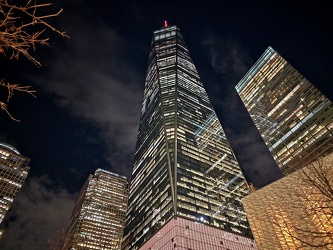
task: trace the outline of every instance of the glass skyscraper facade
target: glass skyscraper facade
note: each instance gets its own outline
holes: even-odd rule
[[[30,168],[28,164],[30,160],[27,158],[21,155],[19,151],[14,147],[8,144],[4,143],[0,143],[0,225],[13,202],[18,192],[19,191],[28,175]],[[1,232],[0,235],[1,238]]]
[[[94,174],[90,175],[81,190],[75,204],[67,231],[65,242],[63,249],[70,250],[105,249],[121,250],[121,246],[127,206],[128,196],[128,183],[127,178],[111,172],[101,169],[97,169]]]
[[[309,163],[316,159],[327,155],[333,151],[333,106],[331,101],[313,85],[289,63],[270,46],[259,59],[235,87],[238,93],[256,126],[282,172],[285,175],[305,166]]]
[[[210,231],[219,230],[243,239],[242,247],[232,249],[253,249],[253,242],[249,237],[251,233],[243,207],[240,201],[249,191],[248,186],[245,180],[203,85],[179,29],[175,26],[161,28],[154,32],[150,50],[137,142],[131,184],[127,216],[123,242],[123,249],[146,249],[145,244],[153,244],[149,239],[162,239],[166,242],[157,249],[173,249],[176,243],[174,237],[163,237],[163,233],[168,229],[169,235],[173,235],[170,230],[183,230],[193,230],[195,222],[200,224],[207,229],[206,235],[214,235]],[[182,241],[193,242],[197,240],[194,232],[191,237],[188,231],[184,231]],[[218,242],[219,249],[228,249],[223,247],[222,240]],[[199,240],[208,242],[211,238],[207,237]],[[189,245],[184,244],[182,249],[189,249]]]

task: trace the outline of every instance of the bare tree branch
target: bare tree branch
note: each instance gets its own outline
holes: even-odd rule
[[[21,54],[34,63],[36,66],[40,67],[41,63],[30,54],[30,50],[36,51],[36,45],[39,44],[48,46],[49,37],[41,37],[47,28],[63,37],[68,37],[67,33],[57,29],[48,23],[47,20],[53,17],[57,17],[62,12],[62,8],[58,12],[46,15],[38,15],[38,10],[51,6],[51,3],[37,4],[36,0],[29,0],[22,6],[17,6],[9,0],[0,0],[0,12],[3,16],[3,18],[0,22],[0,52],[5,53],[7,51],[11,54],[10,59],[18,59]],[[37,31],[32,32],[28,29],[32,28]]]
[[[8,54],[9,59],[18,59],[22,55],[39,67],[43,66],[35,57],[31,55],[31,51],[35,51],[37,45],[49,46],[49,37],[45,36],[46,30],[50,30],[56,33],[60,36],[69,38],[66,32],[58,30],[49,23],[50,18],[58,17],[62,11],[61,9],[54,13],[46,14],[42,14],[40,13],[53,4],[51,3],[37,3],[37,0],[25,0],[23,4],[19,5],[13,0],[0,0],[0,54],[7,56]],[[25,92],[35,97],[35,91],[30,89],[32,86],[21,86],[17,84],[6,83],[1,79],[0,86],[7,88],[8,94],[6,100],[0,100],[0,106],[2,110],[7,113],[12,120],[19,121],[12,116],[8,110],[8,102],[14,96],[14,91]]]
[[[319,159],[308,166],[297,171],[298,177],[297,183],[296,185],[297,189],[289,194],[295,202],[291,204],[280,204],[280,207],[284,207],[285,210],[288,210],[288,206],[291,213],[298,211],[297,220],[301,223],[286,221],[276,217],[276,210],[270,215],[273,223],[280,227],[281,230],[295,240],[299,244],[299,248],[303,250],[303,247],[320,248],[325,248],[333,249],[333,154],[324,158]]]
[[[1,81],[0,79],[0,86],[7,88],[7,99],[6,101],[7,103],[5,103],[0,100],[0,106],[2,110],[3,111],[8,114],[8,115],[12,120],[16,121],[20,121],[12,116],[8,110],[8,104],[7,104],[12,97],[14,96],[15,91],[20,92],[24,92],[29,94],[36,98],[35,93],[37,91],[33,90],[30,90],[31,86],[21,86],[17,84],[5,83],[3,78]]]
[[[259,249],[333,249],[333,153],[325,157],[318,159],[306,166],[299,166],[298,170],[260,189],[256,190],[241,200],[243,204],[256,242]]]

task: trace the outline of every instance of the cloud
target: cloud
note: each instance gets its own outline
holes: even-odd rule
[[[72,6],[67,6],[61,17],[65,29],[71,38],[65,39],[51,45],[50,51],[53,53],[43,58],[43,70],[42,74],[31,76],[31,81],[38,83],[43,90],[54,95],[58,105],[70,111],[72,115],[80,119],[84,122],[100,130],[100,136],[109,149],[109,161],[116,165],[116,159],[123,158],[128,162],[128,154],[134,152],[137,130],[141,108],[144,81],[144,77],[135,71],[132,61],[134,56],[131,52],[139,50],[135,44],[131,44],[120,36],[103,22],[88,8],[81,4],[77,8],[85,8],[85,11],[78,11]]]
[[[231,38],[223,38],[212,35],[208,35],[203,41],[203,45],[208,48],[209,55],[211,59],[211,63],[212,67],[216,73],[218,73],[221,78],[226,81],[233,84],[237,83],[241,78],[247,71],[251,65],[251,60],[245,48],[242,47],[235,39]]]
[[[28,179],[19,192],[4,220],[5,228],[5,232],[0,242],[0,249],[5,250],[34,250],[47,249],[47,240],[55,237],[57,230],[61,230],[67,227],[70,219],[71,212],[74,206],[74,202],[76,195],[68,193],[64,188],[54,188],[51,180],[46,176],[36,177]]]
[[[216,74],[218,83],[210,86],[211,99],[219,109],[223,109],[223,113],[228,114],[232,114],[232,117],[236,116],[241,112],[241,108],[239,106],[239,98],[237,93],[235,87],[238,82],[242,78],[252,65],[253,61],[249,55],[247,48],[243,47],[238,41],[232,38],[226,38],[213,34],[209,34],[202,40],[202,44],[207,50],[207,54],[210,59],[210,61],[212,68]],[[229,117],[225,115],[224,119],[229,119]]]
[[[252,183],[257,187],[262,187],[282,177],[281,173],[266,145],[265,145],[254,124],[247,112],[235,88],[236,85],[246,73],[253,64],[255,60],[251,59],[246,48],[244,48],[235,40],[231,38],[224,38],[210,35],[204,40],[203,44],[208,50],[208,56],[210,57],[211,65],[218,76],[220,83],[215,86],[215,91],[211,91],[213,100],[219,111],[221,122],[231,146],[235,154],[244,175],[247,181]]]
[[[236,132],[230,128],[226,129],[226,133],[234,151],[243,173],[247,181],[253,183],[255,187],[260,188],[277,180],[282,177],[282,174],[269,151],[267,147],[262,140],[257,130],[248,122],[247,125],[243,124],[248,127],[245,129],[243,125],[243,130],[239,130]]]

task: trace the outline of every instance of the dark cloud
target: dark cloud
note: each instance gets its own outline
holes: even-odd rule
[[[247,71],[252,61],[249,56],[247,52],[236,39],[229,37],[220,37],[210,34],[203,42],[203,46],[207,47],[211,61],[211,65],[215,72],[220,76],[221,80],[225,82],[225,84],[236,84]]]
[[[43,65],[43,69],[28,71],[29,81],[39,86],[43,92],[47,92],[61,109],[67,110],[75,119],[79,119],[86,129],[71,132],[77,136],[83,136],[86,142],[92,145],[104,143],[107,152],[101,151],[99,156],[103,158],[110,164],[102,168],[124,175],[129,176],[132,168],[132,160],[141,108],[144,80],[144,74],[138,74],[133,66],[133,50],[138,50],[137,45],[128,42],[107,25],[89,8],[82,1],[78,0],[67,4],[58,25],[66,30],[70,37],[65,39],[54,38],[50,48],[37,56]],[[0,242],[0,249],[9,250],[27,249],[28,250],[47,249],[47,240],[54,237],[57,231],[67,227],[76,195],[69,191],[69,187],[61,187],[59,182],[55,183],[47,177],[28,176],[26,182],[16,198],[5,219],[5,233]],[[62,153],[64,164],[63,168],[68,165],[67,172],[82,179],[88,178],[82,173],[87,173],[87,169],[81,169],[79,162],[66,162],[66,155],[80,154],[85,151],[85,158],[90,157],[91,162],[95,161],[95,149],[89,151],[83,144],[81,148],[73,148],[71,152]],[[1,137],[7,143],[10,139],[3,131]],[[98,131],[98,138],[90,132],[92,127]],[[31,167],[33,173],[36,160],[32,158]],[[45,117],[40,117],[40,122],[44,121]],[[65,137],[62,142],[66,143]]]
[[[128,162],[128,155],[134,151],[135,143],[140,112],[144,78],[136,73],[131,62],[131,56],[130,52],[136,46],[129,43],[118,35],[87,8],[79,12],[75,9],[68,7],[62,17],[62,22],[66,23],[66,30],[71,38],[63,40],[62,43],[52,45],[52,54],[44,63],[45,70],[42,74],[31,76],[31,81],[39,83],[42,89],[55,95],[59,106],[70,111],[72,115],[99,129],[101,138],[109,149],[107,158],[112,165],[123,165],[122,159],[126,160],[127,166],[131,168]],[[79,6],[84,9],[84,4]]]
[[[247,49],[242,47],[240,42],[235,39],[214,35],[210,35],[204,40],[203,44],[207,49],[211,65],[217,76],[217,84],[210,89],[210,96],[215,107],[230,144],[235,154],[244,175],[247,181],[253,183],[255,187],[262,187],[282,177],[280,170],[273,159],[246,110],[235,88],[237,84],[257,59],[252,59],[247,52]]]
[[[5,232],[0,242],[0,249],[5,250],[20,250],[24,249],[29,250],[36,250],[47,249],[47,243],[48,239],[54,238],[56,234],[57,230],[61,230],[67,227],[74,204],[75,195],[69,193],[63,188],[50,188],[54,185],[51,180],[46,176],[35,178],[28,178],[15,199],[11,208],[7,214],[4,221],[5,227]]]
[[[241,131],[238,128],[237,132],[229,128],[226,129],[226,133],[234,151],[237,159],[240,164],[243,173],[247,181],[252,183],[255,187],[260,188],[265,186],[277,180],[282,177],[281,172],[270,154],[268,149],[261,138],[256,129],[248,122],[247,124],[247,128]]]
[[[40,90],[37,100],[23,102],[23,111],[19,117],[24,122],[17,124],[2,122],[0,138],[16,146],[24,155],[31,159],[31,173],[15,201],[6,219],[6,233],[0,243],[0,249],[46,249],[47,238],[54,236],[57,230],[66,226],[73,207],[75,196],[72,191],[78,192],[85,179],[98,167],[128,176],[130,175],[143,94],[144,76],[147,64],[149,43],[153,30],[160,28],[165,19],[180,28],[204,83],[246,178],[257,186],[265,185],[279,175],[272,166],[272,159],[240,101],[234,87],[242,77],[270,44],[312,79],[319,77],[317,82],[327,91],[333,86],[328,83],[332,51],[331,40],[327,39],[330,29],[325,27],[327,15],[318,15],[313,27],[299,17],[314,12],[310,4],[296,5],[290,9],[290,1],[271,8],[271,4],[247,5],[231,2],[190,4],[185,1],[167,3],[162,7],[154,2],[114,1],[102,0],[95,3],[85,0],[56,0],[52,5],[55,9],[64,8],[59,18],[54,19],[55,25],[68,33],[71,38],[65,39],[52,35],[49,48],[38,48],[36,57],[44,66],[38,70],[30,70],[34,65],[8,63],[13,66],[10,71],[2,65],[2,71],[11,76],[29,77],[28,82],[37,83]],[[60,183],[54,183],[46,178],[35,177],[47,172],[51,179]],[[291,24],[294,18],[298,20],[296,27]],[[283,15],[289,11],[298,15]],[[326,40],[321,39],[320,33],[324,33]],[[304,6],[310,6],[309,11],[304,11]],[[19,95],[15,95],[10,105],[16,100]],[[68,185],[61,188],[60,182]],[[35,103],[28,109],[28,103]],[[104,159],[110,164],[104,166]],[[53,102],[57,102],[57,107],[53,107]],[[309,41],[315,37],[317,42]]]

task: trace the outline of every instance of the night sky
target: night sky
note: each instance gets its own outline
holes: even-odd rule
[[[242,105],[234,87],[267,48],[271,46],[327,96],[333,101],[331,74],[333,68],[332,9],[328,2],[318,1],[163,1],[55,0],[50,11],[65,8],[58,18],[52,19],[52,24],[69,35],[69,40],[50,33],[50,47],[37,46],[36,52],[31,52],[43,65],[40,69],[22,57],[17,61],[0,56],[0,77],[12,82],[30,85],[37,90],[37,98],[19,92],[10,100],[9,107],[11,114],[22,122],[14,122],[4,113],[0,112],[0,141],[11,144],[30,160],[31,171],[5,219],[5,233],[0,242],[0,249],[9,250],[47,249],[46,240],[54,236],[57,230],[65,228],[68,224],[76,196],[89,174],[100,168],[130,177],[133,160],[150,45],[153,31],[162,27],[166,19],[170,25],[177,25],[182,33],[192,58],[248,182],[252,182],[258,188],[265,186],[281,176],[267,149]]]

